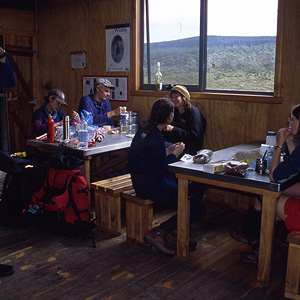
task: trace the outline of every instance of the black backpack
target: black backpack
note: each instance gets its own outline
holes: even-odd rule
[[[0,170],[7,173],[4,181],[0,204],[0,223],[3,225],[15,228],[26,226],[26,216],[25,212],[28,208],[30,204],[32,196],[35,192],[39,190],[42,185],[47,172],[47,170],[43,156],[39,150],[30,148],[27,153],[26,158],[14,157],[3,151],[0,151]]]

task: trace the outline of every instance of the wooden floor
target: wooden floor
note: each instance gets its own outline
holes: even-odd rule
[[[248,245],[242,244],[235,241],[229,236],[229,229],[232,224],[242,221],[244,214],[233,210],[224,205],[207,202],[208,212],[203,220],[193,225],[192,234],[198,241],[197,251],[190,253],[188,258],[168,258],[160,255],[154,250],[148,250],[126,241],[125,232],[119,237],[113,237],[99,230],[95,230],[97,248],[92,248],[91,240],[82,240],[78,238],[69,238],[40,231],[36,228],[14,229],[0,227],[0,262],[13,265],[16,271],[14,275],[7,277],[0,277],[0,299],[39,299],[70,299],[75,300],[90,299],[156,299],[193,299],[198,300],[223,299],[262,299],[275,300],[283,299],[287,251],[276,248],[272,267],[271,282],[268,286],[261,284],[256,281],[257,266],[241,262],[238,257],[240,251],[250,249]],[[159,209],[155,213],[156,222],[160,222],[171,211]]]

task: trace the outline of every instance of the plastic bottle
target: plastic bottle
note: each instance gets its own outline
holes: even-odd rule
[[[274,131],[268,131],[268,133],[266,137],[266,144],[271,146],[275,146],[276,142],[276,132]]]
[[[55,141],[54,125],[54,121],[52,117],[50,116],[52,115],[49,115],[47,121],[46,120],[47,130],[47,143],[54,143]]]
[[[129,114],[127,110],[127,107],[123,107],[123,109],[121,113],[120,126],[120,132],[123,133],[128,133],[129,125]]]
[[[80,148],[84,148],[84,149],[88,148],[88,129],[87,122],[83,122],[81,125],[81,127],[78,131],[79,145]]]
[[[161,91],[162,89],[162,74],[160,70],[160,62],[158,62],[157,65],[157,71],[155,75],[155,88],[157,91]]]

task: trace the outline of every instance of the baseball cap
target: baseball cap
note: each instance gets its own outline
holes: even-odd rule
[[[97,78],[95,81],[95,87],[101,84],[114,90],[115,88],[115,86],[111,84],[111,82],[105,78]]]
[[[48,96],[49,98],[50,96],[55,98],[63,105],[69,106],[68,105],[65,100],[65,95],[61,90],[57,89],[53,89],[49,91]]]

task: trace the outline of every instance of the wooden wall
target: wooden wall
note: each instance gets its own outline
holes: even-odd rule
[[[136,42],[134,36],[135,0],[49,0],[43,7],[39,7],[37,13],[38,59],[38,103],[37,107],[43,103],[43,99],[50,88],[61,88],[66,94],[69,107],[65,111],[70,114],[72,110],[78,108],[79,101],[82,96],[82,75],[113,75],[128,76],[130,89],[129,100],[127,107],[131,110],[139,111],[141,124],[146,120],[153,102],[156,98],[169,95],[164,92],[138,92],[134,90],[135,68],[134,46]],[[282,65],[280,86],[282,102],[274,104],[256,101],[254,97],[248,101],[232,99],[221,100],[210,96],[208,100],[192,93],[192,103],[199,108],[207,119],[207,129],[204,147],[214,150],[254,140],[264,140],[268,130],[276,130],[286,125],[288,114],[291,106],[300,102],[300,53],[299,49],[300,33],[300,0],[282,0],[284,11],[280,29],[282,33],[283,46],[281,59]],[[126,23],[131,23],[131,72],[106,73],[105,58],[105,26]],[[87,51],[87,69],[71,70],[71,64],[70,51]],[[122,102],[112,102],[112,107],[125,104]],[[24,26],[28,26],[27,21]]]
[[[62,2],[52,1],[49,7],[38,11],[39,64],[40,84],[40,104],[47,89],[56,87],[64,90],[70,103],[69,112],[73,109],[77,109],[79,101],[82,95],[82,75],[124,75],[129,76],[130,87],[134,86],[133,81],[136,75],[132,72],[105,73],[105,25],[131,23],[131,45],[135,43],[132,29],[134,17],[134,1],[126,0],[83,0],[74,2],[66,1]],[[300,0],[284,0],[284,4],[282,64],[283,62],[281,88],[282,103],[274,104],[253,102],[210,99],[198,99],[192,94],[192,101],[204,114],[208,123],[205,142],[205,147],[215,150],[236,144],[256,140],[264,140],[268,130],[275,130],[286,125],[286,121],[290,107],[300,101],[300,53],[299,49],[300,31]],[[146,120],[153,101],[158,97],[168,95],[167,93],[149,93],[149,95],[140,95],[131,90],[129,101],[127,105],[129,109],[139,111],[141,123]],[[71,70],[70,51],[83,51],[87,51],[87,69]],[[131,56],[131,70],[134,70],[134,58]],[[123,102],[112,102],[113,108]]]
[[[6,98],[8,138],[9,139],[8,148],[9,152],[23,151],[26,146],[26,141],[34,136],[33,132],[32,119],[34,106],[28,102],[33,100],[33,95],[37,96],[38,92],[37,87],[37,77],[38,71],[36,63],[36,59],[33,55],[33,49],[36,49],[36,28],[35,15],[34,11],[29,11],[13,9],[0,9],[0,21],[2,25],[2,31],[4,46],[8,54],[13,54],[12,59],[16,64],[15,72],[22,75],[22,81],[17,78],[17,86],[6,90]]]

